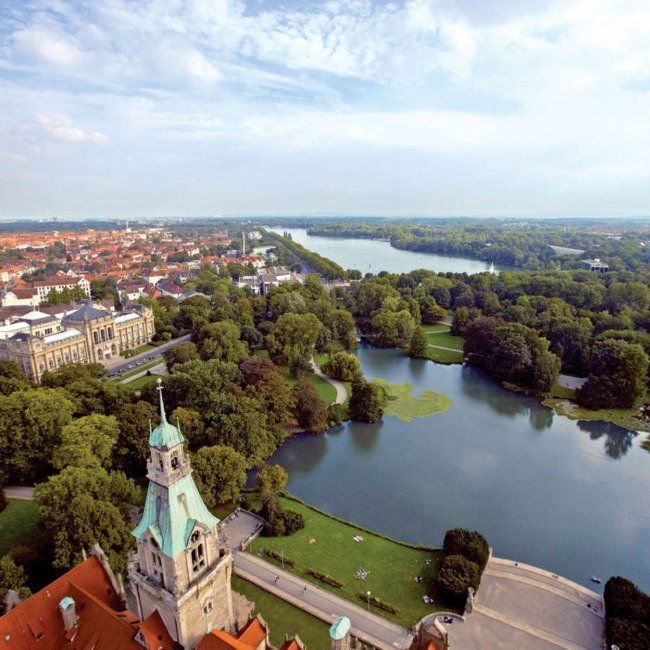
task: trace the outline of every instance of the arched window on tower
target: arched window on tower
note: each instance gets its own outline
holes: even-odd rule
[[[204,568],[206,564],[204,546],[201,541],[201,535],[199,531],[194,531],[189,539],[195,545],[191,552],[191,561],[193,574],[197,574],[200,570]]]

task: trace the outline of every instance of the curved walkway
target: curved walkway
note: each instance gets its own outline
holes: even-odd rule
[[[311,363],[314,373],[334,387],[336,391],[336,397],[333,403],[341,406],[347,399],[347,392],[344,384],[338,380],[332,378],[324,374],[313,358],[312,357]]]

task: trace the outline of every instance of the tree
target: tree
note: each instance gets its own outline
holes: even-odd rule
[[[4,470],[12,480],[19,481],[32,479],[42,476],[50,467],[49,461],[52,451],[60,445],[62,428],[71,421],[74,406],[60,389],[45,389],[41,388],[14,392],[8,396],[0,396],[0,471]]]
[[[383,401],[380,395],[378,387],[366,381],[361,374],[356,376],[352,383],[352,392],[349,405],[349,413],[352,419],[370,422],[377,422],[381,420],[383,415]]]
[[[240,340],[240,330],[238,325],[232,321],[227,320],[222,322],[212,323],[203,327],[199,334],[199,341],[198,345],[201,358],[205,360],[212,359],[216,359],[227,362],[237,363],[248,356],[248,349],[247,344]]]
[[[256,486],[262,495],[272,494],[276,495],[284,489],[288,481],[288,474],[282,466],[278,465],[264,465],[258,474],[256,480]]]
[[[87,468],[103,467],[107,470],[111,465],[111,459],[113,448],[118,440],[120,429],[116,417],[97,414],[93,414],[72,421],[63,428],[61,435],[61,446],[53,452],[53,466],[60,470],[68,466],[89,467]]]
[[[590,372],[588,381],[576,392],[576,401],[592,409],[609,408],[631,408],[646,395],[648,376],[648,357],[640,345],[618,340],[607,339],[602,341],[596,341],[592,347],[589,357]]]
[[[229,447],[216,446],[203,447],[191,457],[195,481],[203,499],[208,507],[214,507],[219,504],[235,501],[239,496],[246,482],[246,475],[247,463],[242,455]]]
[[[360,362],[354,355],[344,352],[335,352],[330,357],[329,361],[323,365],[322,370],[325,374],[335,379],[342,381],[352,381],[356,375],[360,372]]]
[[[306,431],[310,433],[317,433],[327,428],[327,407],[312,384],[306,377],[302,376],[292,390],[296,402],[295,413],[298,425]]]
[[[200,413],[194,410],[181,407],[177,407],[171,414],[168,420],[179,427],[185,439],[189,449],[196,449],[202,446],[206,442],[205,433],[205,427],[202,419]]]
[[[163,354],[169,372],[171,372],[176,365],[199,359],[199,355],[198,350],[195,344],[191,342],[184,342],[167,349]]]
[[[314,314],[306,314],[284,313],[276,322],[271,333],[268,337],[269,352],[288,365],[296,358],[302,356],[310,356],[319,333],[323,325]]]
[[[450,555],[445,557],[441,564],[437,579],[437,586],[439,594],[445,602],[457,608],[462,609],[466,601],[469,588],[477,589],[480,581],[480,573],[479,566],[460,555]]]
[[[27,376],[16,362],[12,360],[0,359],[0,395],[8,395],[18,390],[26,390],[31,388],[31,382]]]
[[[433,324],[438,322],[445,318],[446,314],[446,310],[439,306],[433,297],[426,294],[419,302],[421,318],[423,323],[428,324]]]
[[[426,336],[422,327],[418,326],[415,329],[411,338],[409,350],[409,356],[416,358],[428,358],[428,342]]]
[[[81,561],[81,549],[99,543],[107,554],[114,571],[123,573],[126,568],[127,553],[133,542],[129,526],[125,523],[131,510],[139,502],[139,494],[135,484],[120,472],[108,472],[101,468],[68,467],[59,474],[49,478],[47,482],[39,484],[35,491],[35,499],[39,503],[41,519],[53,547],[54,557],[53,567],[60,569],[68,569]]]
[[[250,358],[243,361],[239,366],[250,394],[258,397],[264,404],[268,422],[272,425],[285,424],[290,424],[294,422],[293,412],[295,407],[295,398],[285,379],[273,362],[266,359],[254,359]]]
[[[6,600],[7,592],[11,590],[15,591],[22,600],[31,596],[31,591],[26,585],[27,579],[23,567],[16,565],[10,556],[7,555],[0,558],[0,601],[3,607]]]
[[[374,341],[377,345],[384,347],[408,347],[412,334],[416,324],[411,314],[407,310],[395,311],[382,310],[374,317],[371,322]]]
[[[129,476],[143,476],[146,471],[146,463],[150,453],[149,441],[150,427],[157,425],[159,417],[155,409],[146,401],[140,400],[134,404],[124,405],[118,410],[116,415],[119,426],[119,434],[117,443],[114,449],[114,455],[117,466]]]

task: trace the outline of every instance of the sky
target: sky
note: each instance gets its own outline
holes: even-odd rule
[[[180,215],[340,214],[387,215],[650,215],[650,2],[644,0],[439,0],[376,1],[156,0],[0,0],[0,217],[126,217]]]

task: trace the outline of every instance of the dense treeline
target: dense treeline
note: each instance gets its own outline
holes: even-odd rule
[[[383,239],[388,239],[395,248],[416,251],[474,258],[497,264],[534,270],[556,268],[585,268],[579,258],[604,258],[612,270],[637,270],[649,259],[646,243],[650,236],[650,231],[646,226],[628,230],[621,236],[598,232],[598,227],[584,226],[568,226],[563,221],[557,224],[483,221],[478,220],[471,222],[445,222],[385,224],[369,224],[350,222],[316,225],[309,228],[308,232],[313,235]],[[582,256],[559,256],[551,249],[550,245],[585,250]]]
[[[650,291],[647,272],[635,274],[626,272],[600,274],[587,271],[549,272],[510,272],[497,275],[486,273],[469,276],[462,274],[436,274],[424,269],[398,275],[382,273],[353,284],[343,297],[362,331],[375,345],[410,348],[414,339],[421,348],[420,323],[435,322],[445,316],[447,310],[453,310],[452,333],[466,337],[465,353],[468,360],[482,366],[497,379],[544,393],[550,389],[560,372],[589,377],[589,381],[577,395],[577,401],[591,408],[634,406],[646,396],[650,347]]]
[[[604,594],[606,617],[606,636],[608,647],[617,647],[627,650],[647,650],[650,645],[650,596],[640,590],[631,581],[617,576],[609,579],[605,585]]]
[[[312,272],[316,273],[327,280],[346,279],[347,275],[346,271],[336,263],[320,255],[309,250],[288,238],[270,231],[264,231],[264,239],[276,247],[278,256],[281,263],[291,266],[302,263]]]

